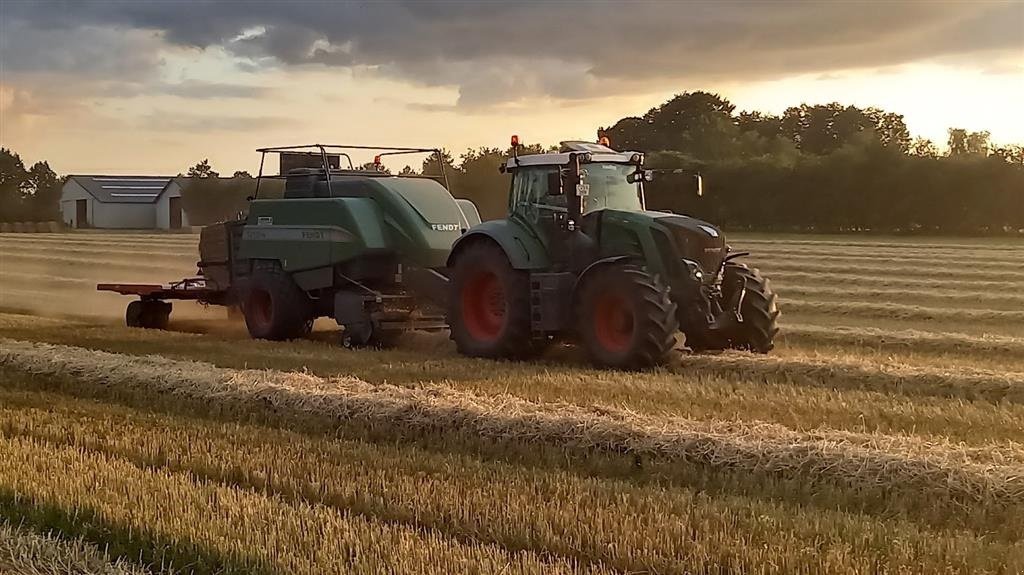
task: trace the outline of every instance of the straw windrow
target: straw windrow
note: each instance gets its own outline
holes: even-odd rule
[[[136,357],[72,347],[0,339],[0,366],[46,376],[69,376],[86,383],[116,387],[144,393],[174,394],[197,400],[246,405],[265,405],[281,410],[315,414],[343,421],[354,420],[400,431],[458,433],[487,440],[548,444],[576,452],[625,453],[662,461],[784,476],[812,483],[822,481],[858,487],[909,489],[960,500],[1018,503],[1024,498],[1024,448],[1011,442],[999,446],[971,447],[910,437],[830,431],[797,432],[778,425],[647,417],[624,411],[532,402],[509,396],[480,396],[436,385],[416,389],[370,384],[354,378],[320,378],[308,374],[219,368],[207,363],[169,360],[158,356]]]
[[[66,540],[53,535],[36,533],[26,529],[18,529],[0,522],[0,572],[21,575],[151,575],[150,571],[121,560],[111,562],[103,550],[80,539]],[[163,570],[162,575],[170,575],[171,571]]]

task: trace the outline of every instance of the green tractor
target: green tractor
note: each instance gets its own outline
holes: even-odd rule
[[[447,264],[451,286],[448,305],[448,322],[458,351],[469,356],[525,359],[543,350],[548,343],[561,338],[580,343],[596,366],[630,369],[661,364],[675,344],[678,331],[685,334],[687,346],[696,351],[738,349],[767,354],[773,347],[779,313],[774,292],[758,271],[736,261],[743,253],[731,253],[722,232],[713,225],[684,215],[645,210],[644,186],[655,174],[643,168],[643,154],[635,152],[618,152],[602,144],[564,141],[558,154],[517,155],[518,139],[513,137],[513,156],[502,167],[512,175],[508,217],[474,226],[454,243]]]

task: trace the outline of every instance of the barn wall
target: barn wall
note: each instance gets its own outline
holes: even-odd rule
[[[175,197],[181,197],[181,187],[177,182],[172,181],[160,196],[156,204],[156,227],[160,229],[170,229],[170,198]],[[183,209],[182,214],[182,228],[186,228],[190,226],[187,214]]]
[[[76,207],[76,201],[80,199],[87,199],[87,213],[89,221],[87,224],[91,226],[94,219],[94,206],[97,202],[84,188],[72,180],[69,180],[63,185],[60,205],[63,222],[69,227],[74,228],[78,226],[76,219],[77,214]]]
[[[156,211],[153,203],[109,203],[93,202],[93,227],[109,229],[154,229],[156,221]]]

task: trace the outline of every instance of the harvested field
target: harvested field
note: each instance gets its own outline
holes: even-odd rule
[[[195,235],[93,234],[0,234],[0,569],[21,573],[375,573],[381,572],[582,573],[1012,573],[1024,571],[1024,293],[1024,243],[1018,241],[743,235],[733,241],[776,284],[784,326],[774,354],[681,355],[665,368],[639,374],[591,370],[574,348],[557,347],[536,363],[501,363],[458,357],[444,334],[410,334],[395,351],[341,349],[332,322],[320,324],[308,341],[254,342],[220,310],[176,304],[170,333],[121,327],[126,298],[93,292],[97,281],[167,281],[195,273]],[[950,257],[978,265],[943,266]],[[45,570],[57,560],[66,570]]]

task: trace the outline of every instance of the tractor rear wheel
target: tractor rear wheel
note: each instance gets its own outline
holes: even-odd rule
[[[739,309],[742,320],[728,335],[728,347],[763,354],[770,352],[774,346],[774,339],[779,330],[778,321],[780,314],[777,304],[777,297],[770,285],[769,280],[763,277],[757,269],[750,268],[743,264],[727,262],[723,270],[722,291],[723,302],[731,302],[736,295],[737,290],[743,289]]]
[[[172,304],[167,302],[159,301],[137,300],[131,302],[126,309],[126,325],[129,327],[135,327],[151,329],[167,329],[169,322],[169,316],[172,310]]]
[[[292,339],[305,336],[310,332],[312,325],[312,306],[308,297],[294,282],[291,277],[278,268],[273,269],[258,269],[246,283],[243,293],[242,310],[249,333],[255,339],[280,340]]]
[[[513,269],[507,257],[500,247],[494,244],[481,242],[468,246],[458,254],[453,266],[452,289],[448,308],[448,322],[459,353],[475,357],[521,359],[535,354],[537,349],[532,340],[529,277],[526,272]]]
[[[676,317],[676,306],[670,298],[668,287],[662,283],[658,277],[635,265],[614,265],[597,271],[595,275],[586,279],[579,292],[576,310],[579,336],[592,362],[600,366],[621,369],[638,369],[662,364],[674,345],[678,324]]]

